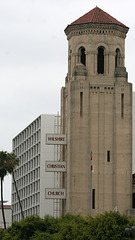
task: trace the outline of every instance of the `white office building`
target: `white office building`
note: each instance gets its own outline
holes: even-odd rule
[[[45,115],[41,115],[36,119],[22,131],[13,139],[13,152],[16,154],[20,161],[19,165],[14,172],[14,174],[19,194],[21,200],[24,217],[34,215],[38,215],[43,218],[46,215],[59,216],[59,204],[58,200],[49,199],[45,199],[45,188],[59,188],[59,173],[49,172],[45,172],[45,161],[58,161],[60,157],[60,145],[46,145],[46,133],[59,133],[60,129],[60,117],[53,115],[47,115],[43,114]],[[12,180],[12,201],[13,217],[13,221],[20,221],[22,217],[19,203],[17,195],[15,188],[14,182]]]

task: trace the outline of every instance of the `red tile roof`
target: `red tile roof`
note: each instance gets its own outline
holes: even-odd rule
[[[97,7],[96,7],[90,11],[75,21],[70,24],[71,25],[84,24],[89,23],[93,23],[114,24],[128,28],[126,27],[128,26],[126,26],[122,23],[117,20],[107,13],[101,9]]]

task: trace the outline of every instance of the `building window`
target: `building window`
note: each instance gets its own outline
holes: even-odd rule
[[[107,162],[110,162],[110,151],[107,151]]]
[[[80,116],[84,115],[83,114],[83,92],[80,92]]]
[[[86,65],[86,59],[85,48],[84,47],[80,47],[79,50],[79,55],[80,61],[78,61],[84,65]]]
[[[92,209],[95,209],[95,189],[92,189]]]
[[[132,196],[132,208],[134,208],[135,210],[135,193],[133,193]]]
[[[119,66],[120,64],[120,51],[117,47],[115,57],[115,68]]]
[[[124,94],[122,92],[121,97],[121,118],[124,118]]]
[[[98,49],[97,64],[97,70],[98,74],[103,74],[104,72],[104,48],[103,47],[99,47]]]

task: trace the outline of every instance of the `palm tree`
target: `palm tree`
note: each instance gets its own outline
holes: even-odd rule
[[[14,170],[12,173],[12,175],[13,179],[15,188],[17,195],[20,207],[21,211],[22,219],[24,219],[24,215],[21,202],[18,190],[15,178],[14,174]]]
[[[4,227],[6,230],[6,223],[4,211],[3,200],[3,182],[4,178],[8,173],[12,174],[15,168],[19,163],[19,160],[14,153],[8,153],[5,151],[0,151],[0,171],[1,187],[1,200],[2,212]]]
[[[4,212],[3,201],[3,182],[4,178],[7,174],[7,171],[5,166],[5,162],[7,158],[7,153],[2,151],[0,153],[0,171],[1,185],[1,200],[2,212],[4,227],[6,230],[6,224]]]
[[[9,159],[8,163],[9,163],[8,167],[8,171],[11,175],[12,174],[13,179],[15,187],[15,188],[17,195],[21,211],[22,218],[24,219],[24,216],[21,202],[17,186],[14,173],[14,170],[17,165],[19,165],[19,160],[15,154],[14,153],[10,153],[9,155],[8,153]]]

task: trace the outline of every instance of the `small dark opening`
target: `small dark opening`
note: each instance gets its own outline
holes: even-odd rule
[[[99,74],[103,74],[104,72],[104,48],[103,47],[99,47],[98,50],[98,56],[97,63],[98,67],[97,65],[98,70],[97,68]]]
[[[80,47],[79,50],[79,54],[80,60],[78,61],[84,65],[86,65],[86,59],[85,48],[84,47]]]
[[[95,209],[95,189],[92,189],[92,209]]]
[[[85,65],[86,65],[86,61],[85,48],[82,47],[81,50],[81,63]]]
[[[132,196],[132,208],[135,208],[135,193],[133,193]]]
[[[120,51],[117,47],[116,51],[115,60],[115,68],[119,66],[120,62]]]
[[[121,97],[121,118],[124,118],[124,94],[122,92]]]
[[[110,151],[107,151],[107,162],[110,162]]]
[[[80,92],[80,116],[84,115],[83,114],[83,92]]]

